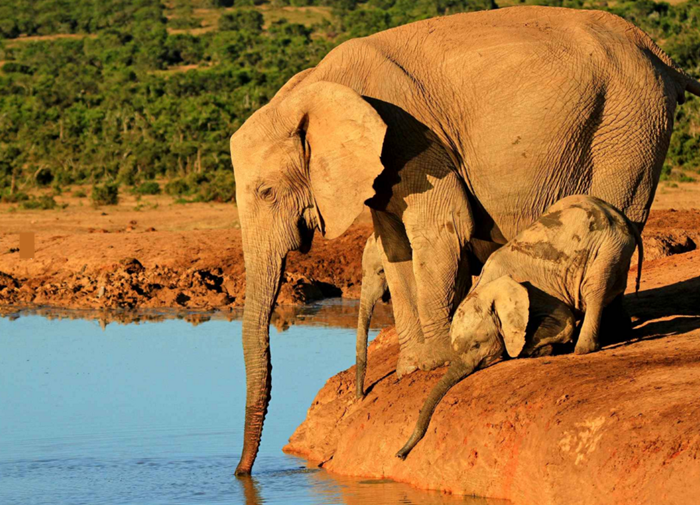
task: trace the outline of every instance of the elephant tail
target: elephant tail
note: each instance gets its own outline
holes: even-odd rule
[[[686,91],[687,91],[697,96],[700,96],[700,82],[689,76],[687,76]]]
[[[637,272],[635,286],[635,294],[638,294],[640,287],[641,277],[642,273],[642,269],[644,257],[643,242],[642,238],[636,226],[628,220],[628,226],[634,236],[638,249],[638,255]]]
[[[635,286],[635,294],[638,294],[640,287],[644,254],[643,241],[640,233],[636,225],[630,221],[624,213],[620,212],[620,214],[626,223],[628,228],[630,232],[634,237],[638,250],[638,255],[637,272]]]

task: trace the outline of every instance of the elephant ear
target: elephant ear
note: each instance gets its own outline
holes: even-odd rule
[[[491,282],[489,287],[493,294],[494,306],[497,316],[500,320],[504,342],[508,355],[514,358],[519,356],[526,343],[526,330],[529,317],[529,296],[526,288],[507,275]]]
[[[283,104],[283,113],[297,118],[298,132],[305,144],[305,154],[308,161],[309,178],[319,218],[320,231],[328,240],[337,237],[347,229],[361,212],[365,201],[374,195],[373,182],[384,169],[380,159],[387,126],[376,111],[356,92],[350,88],[339,84],[327,82],[317,82],[307,85],[300,86],[289,93]]]

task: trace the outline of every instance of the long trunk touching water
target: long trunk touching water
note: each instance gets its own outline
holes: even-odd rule
[[[243,320],[243,345],[246,374],[246,402],[244,440],[243,450],[235,474],[239,476],[250,474],[259,449],[264,421],[271,396],[271,372],[272,368],[269,341],[269,323],[274,303],[279,287],[283,265],[282,258],[271,255],[259,254],[257,250],[255,259],[246,263],[246,299]]]
[[[396,455],[399,459],[405,460],[407,456],[418,443],[424,437],[433,414],[438,404],[451,388],[473,372],[474,366],[466,364],[457,357],[451,364],[446,373],[434,387],[429,394],[420,411],[418,420],[415,428],[411,436],[405,445]]]
[[[356,396],[358,399],[364,397],[364,384],[366,372],[367,360],[367,347],[369,327],[372,315],[375,305],[379,298],[370,295],[363,282],[361,297],[356,340]]]

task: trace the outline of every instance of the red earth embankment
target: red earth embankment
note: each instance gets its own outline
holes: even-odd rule
[[[321,463],[326,470],[343,475],[393,479],[426,489],[507,499],[516,504],[696,504],[700,495],[700,298],[700,250],[646,262],[640,296],[628,295],[627,302],[636,324],[631,341],[606,346],[600,352],[585,356],[569,355],[502,362],[466,378],[443,399],[434,416],[427,434],[404,462],[394,457],[411,433],[422,402],[444,371],[416,372],[398,381],[394,372],[398,349],[395,331],[387,330],[370,347],[368,376],[369,394],[361,401],[354,400],[354,367],[329,379],[315,399],[303,424],[297,429],[284,450]]]

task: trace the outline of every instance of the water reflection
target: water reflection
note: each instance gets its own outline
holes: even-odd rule
[[[50,307],[40,307],[22,308],[6,306],[0,308],[0,317],[12,321],[22,316],[38,315],[50,320],[96,320],[103,330],[110,324],[138,324],[148,322],[160,322],[173,319],[182,320],[194,326],[210,321],[232,321],[241,320],[243,313],[242,308],[229,311],[189,311],[170,309],[149,309],[131,310],[109,309],[66,309]],[[286,331],[293,325],[324,326],[342,328],[356,328],[359,301],[339,298],[301,306],[291,306],[285,305],[275,307],[270,323],[280,332]],[[371,325],[371,329],[380,329],[394,324],[391,303],[379,302],[375,308]]]

